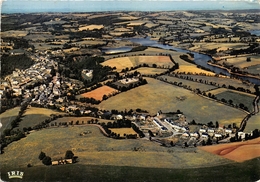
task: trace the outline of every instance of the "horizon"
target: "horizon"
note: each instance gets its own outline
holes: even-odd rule
[[[97,12],[120,11],[172,11],[207,10],[221,10],[225,11],[236,10],[255,10],[260,8],[260,0],[239,1],[233,0],[229,1],[199,0],[184,0],[186,1],[178,0],[47,0],[43,1],[15,0],[1,0],[1,14],[26,13],[47,13],[51,12],[54,13],[83,12]]]

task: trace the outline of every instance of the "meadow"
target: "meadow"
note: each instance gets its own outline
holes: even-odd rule
[[[147,65],[151,66],[156,63],[157,67],[162,67],[169,68],[173,66],[174,64],[170,59],[168,56],[132,56],[130,57],[121,57],[110,59],[101,64],[105,66],[116,67],[116,70],[120,72],[122,69],[129,68],[145,64],[149,64]]]
[[[0,121],[2,125],[2,127],[0,127],[0,132],[2,132],[6,129],[10,129],[11,127],[11,123],[16,117],[17,116],[18,116],[20,109],[20,107],[16,107],[11,109],[5,111],[5,112],[0,114]]]
[[[197,89],[197,88],[201,90],[199,91],[206,91],[218,88],[216,86],[204,84],[192,81],[186,80],[187,79],[182,79],[175,77],[163,75],[163,76],[158,77],[168,81],[169,82],[173,82],[171,83],[175,82],[180,83],[181,81],[182,85],[186,85],[192,89]]]
[[[139,72],[143,75],[154,75],[163,73],[168,70],[164,69],[156,68],[145,67],[141,67],[135,70],[129,72],[131,73],[134,73],[135,71]]]
[[[138,134],[131,128],[110,128],[111,131],[115,133],[120,134],[120,136],[124,136],[124,134]]]
[[[232,100],[232,102],[234,105],[238,105],[242,103],[245,106],[252,112],[253,110],[253,104],[252,104],[255,97],[255,95],[245,93],[232,90],[222,88],[215,90],[209,92],[213,94],[220,100],[223,98],[227,101]]]
[[[250,56],[242,56],[230,58],[228,58],[224,61],[222,61],[234,66],[235,67],[241,68],[245,68],[258,65],[260,64],[259,60],[260,58],[260,56],[254,56],[248,55]],[[249,63],[247,60],[247,58],[250,58],[251,60]]]
[[[250,90],[251,92],[255,92],[254,85],[252,84],[244,83],[240,80],[236,79],[232,79],[227,77],[220,77],[210,76],[194,75],[186,75],[193,78],[193,80],[198,80],[207,81],[208,83],[212,82],[217,84],[219,86],[226,85],[227,88],[229,85],[235,87],[235,88],[242,87],[242,88]]]
[[[177,147],[169,148],[162,147],[158,144],[145,139],[132,139],[118,140],[106,137],[100,132],[98,126],[82,125],[78,126],[74,125],[75,126],[50,128],[30,133],[27,137],[12,143],[6,147],[0,159],[2,169],[9,166],[15,168],[26,167],[28,163],[36,167],[44,166],[38,158],[41,151],[45,152],[48,157],[55,158],[64,157],[66,151],[71,150],[77,156],[79,160],[78,164],[83,165],[100,165],[123,166],[148,167],[151,168],[190,168],[208,166],[212,166],[231,163],[231,161],[222,158],[195,148],[188,148],[185,150]],[[80,133],[88,131],[88,134],[80,137]]]
[[[178,87],[161,81],[150,78],[146,78],[148,84],[133,89],[126,92],[121,93],[106,100],[99,104],[99,108],[107,110],[114,109],[121,111],[140,108],[148,111],[151,115],[155,115],[160,109],[164,112],[170,112],[178,110],[182,111],[186,117],[187,121],[189,122],[194,119],[198,123],[207,123],[211,121],[218,121],[221,125],[225,125],[235,123],[239,125],[242,120],[247,114],[239,110],[211,100],[206,99],[195,94],[183,88]],[[176,99],[179,97],[187,98],[183,100]]]
[[[44,108],[30,107],[28,108],[27,108],[22,118],[22,120],[19,124],[17,128],[20,128],[18,129],[23,130],[24,127],[32,127],[42,122],[46,119],[50,118],[50,116],[54,114],[59,115],[64,115],[64,113],[63,112],[59,112],[54,110]]]

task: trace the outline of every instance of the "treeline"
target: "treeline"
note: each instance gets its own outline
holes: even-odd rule
[[[11,122],[11,128],[6,129],[2,132],[0,140],[1,150],[1,154],[3,153],[3,149],[8,145],[14,141],[16,141],[20,140],[20,139],[25,137],[25,132],[22,131],[18,129],[17,130],[13,130],[19,125],[19,123],[21,120],[22,116],[27,108],[29,102],[23,102],[21,105],[20,110],[17,117],[13,120]]]
[[[31,58],[24,54],[20,55],[11,55],[3,54],[1,57],[1,76],[2,78],[10,74],[17,68],[23,70],[28,68],[34,64],[34,62]]]

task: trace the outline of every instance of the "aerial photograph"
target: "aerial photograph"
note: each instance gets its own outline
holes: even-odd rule
[[[260,0],[67,0],[0,0],[1,7],[0,96],[0,181],[49,182],[230,182],[260,182],[260,114],[259,110],[260,90]]]

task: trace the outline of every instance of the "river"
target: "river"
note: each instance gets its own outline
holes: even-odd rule
[[[158,42],[155,40],[151,40],[150,37],[145,37],[147,38],[131,38],[127,39],[134,43],[137,43],[141,45],[146,46],[155,47],[167,50],[174,50],[178,52],[189,53],[195,54],[194,55],[194,63],[198,65],[208,69],[218,74],[223,74],[227,76],[230,76],[230,73],[225,69],[207,64],[208,61],[212,59],[210,56],[203,54],[182,49],[174,47],[174,46],[162,44]],[[235,76],[243,80],[246,80],[254,84],[260,85],[260,79],[250,77],[246,76],[237,76],[237,75]],[[124,52],[123,49],[118,48],[105,48],[107,49],[102,51],[107,52],[116,52],[120,49],[120,52]],[[126,49],[125,48],[125,52],[127,52],[130,50]]]

